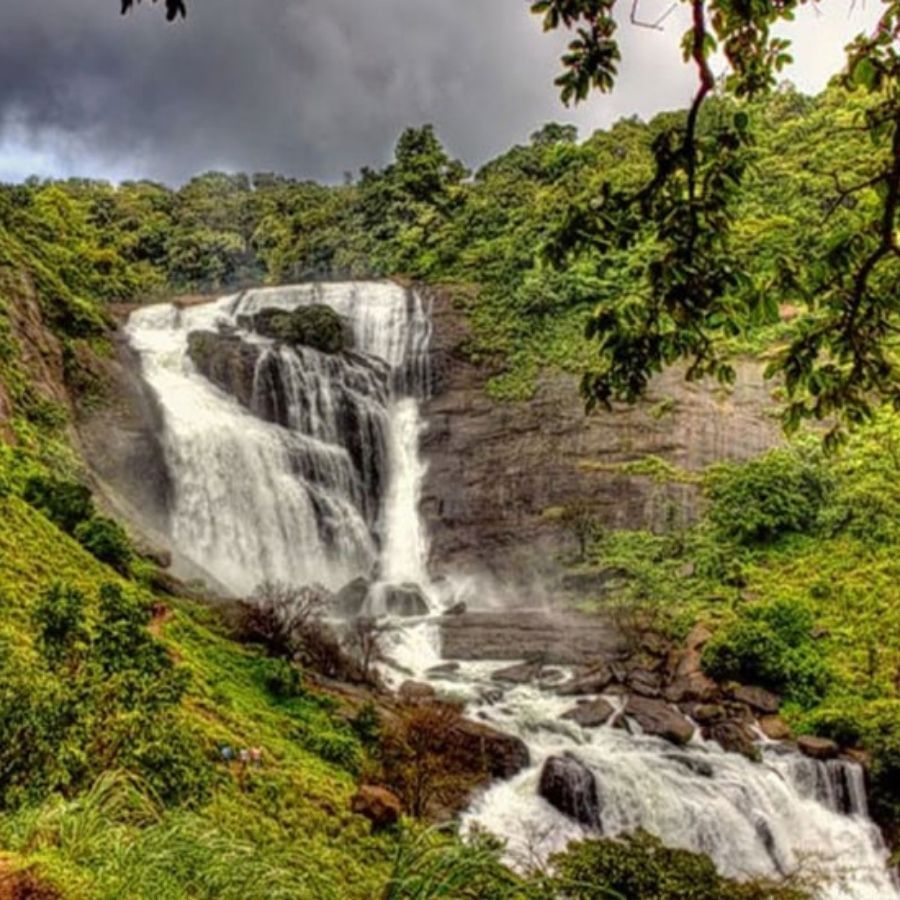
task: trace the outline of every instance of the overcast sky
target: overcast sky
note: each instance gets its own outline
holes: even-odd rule
[[[31,174],[63,176],[73,174],[116,179],[144,176],[175,183],[206,169],[271,171],[332,181],[365,165],[380,165],[389,158],[398,133],[407,125],[432,122],[452,152],[474,167],[523,139],[546,120],[573,121],[585,135],[626,115],[649,116],[660,110],[684,106],[690,98],[693,73],[682,65],[677,46],[684,23],[673,15],[664,34],[623,25],[621,35],[626,60],[619,85],[612,97],[597,96],[573,112],[562,107],[552,83],[562,43],[560,37],[544,35],[526,0],[189,0],[188,22],[167,25],[161,10],[146,2],[127,18],[117,15],[119,0],[0,0],[0,180],[16,180]],[[851,6],[851,0],[821,0],[819,14],[807,7],[786,33],[795,40],[796,64],[788,74],[804,91],[818,91],[842,62],[842,47],[852,35],[871,26],[879,9],[876,0]],[[643,0],[646,18],[667,8],[669,0]]]

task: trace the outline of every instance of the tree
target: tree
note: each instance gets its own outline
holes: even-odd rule
[[[608,183],[574,203],[547,249],[548,259],[560,268],[576,263],[588,248],[617,249],[640,246],[645,251],[640,292],[601,303],[587,328],[599,351],[599,366],[582,381],[588,404],[632,401],[644,393],[652,374],[678,360],[687,359],[689,379],[710,375],[729,383],[735,376],[721,342],[753,320],[777,317],[777,299],[802,301],[809,309],[790,344],[768,372],[783,377],[789,397],[784,424],[794,430],[804,418],[839,418],[828,437],[838,439],[842,425],[868,419],[882,398],[900,409],[900,378],[896,356],[900,303],[895,287],[900,271],[898,220],[900,192],[900,1],[888,0],[875,33],[860,36],[850,45],[843,84],[866,98],[854,127],[870,134],[872,146],[862,179],[845,184],[836,172],[833,208],[822,214],[838,218],[832,240],[822,259],[787,268],[777,286],[780,297],[761,291],[751,272],[736,264],[732,225],[754,144],[749,101],[772,90],[789,58],[787,41],[774,35],[773,28],[808,0],[754,3],[737,0],[678,0],[691,12],[691,24],[681,43],[685,59],[697,69],[698,88],[688,112],[657,135],[653,145],[654,167],[650,179],[637,190],[623,190]],[[621,58],[615,14],[626,5],[613,0],[538,0],[531,5],[549,31],[562,27],[575,30],[558,81],[564,103],[584,101],[593,88],[608,93],[614,86]],[[709,61],[721,47],[729,72],[718,86]],[[641,22],[640,0],[630,4],[632,23],[658,29],[663,21]]]

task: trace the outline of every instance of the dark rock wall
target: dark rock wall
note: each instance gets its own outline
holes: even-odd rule
[[[771,412],[770,386],[763,383],[761,364],[741,362],[737,386],[729,392],[715,385],[687,384],[678,372],[668,372],[657,380],[646,403],[586,416],[575,376],[554,373],[543,376],[532,401],[500,404],[484,392],[490,371],[470,364],[461,349],[467,335],[466,314],[443,292],[432,293],[434,324],[433,352],[434,390],[426,409],[429,426],[424,445],[429,467],[422,502],[432,538],[432,563],[437,572],[460,568],[486,571],[516,582],[553,569],[559,553],[574,550],[575,542],[569,531],[545,511],[586,499],[607,526],[661,528],[667,519],[686,521],[696,515],[699,498],[696,486],[682,484],[660,485],[650,479],[591,468],[591,464],[617,464],[653,455],[693,471],[717,460],[749,458],[779,443],[781,426]]]

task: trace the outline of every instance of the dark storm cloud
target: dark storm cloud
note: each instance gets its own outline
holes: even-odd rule
[[[328,180],[338,180],[344,171],[385,162],[402,127],[432,121],[451,150],[473,165],[504,149],[550,118],[578,122],[586,131],[624,115],[683,105],[690,95],[690,74],[678,64],[676,22],[666,35],[623,29],[630,59],[618,94],[570,114],[559,105],[552,82],[562,41],[543,35],[525,0],[190,0],[188,22],[166,25],[161,10],[146,3],[128,18],[117,16],[118,0],[28,0],[0,13],[0,175],[23,175],[30,171],[99,174],[117,178],[141,174],[176,182],[203,169],[273,170]],[[847,21],[845,16],[816,21],[811,68],[800,72],[816,88],[838,57],[843,38],[864,23]]]

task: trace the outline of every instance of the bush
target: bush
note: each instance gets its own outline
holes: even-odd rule
[[[32,475],[26,482],[23,493],[24,500],[39,510],[66,533],[73,534],[79,525],[94,515],[94,506],[90,490],[77,482],[43,475]]]
[[[128,767],[149,782],[164,803],[202,800],[211,769],[198,745],[197,738],[177,712],[188,685],[188,672],[175,666],[164,645],[147,630],[151,606],[142,597],[115,584],[101,585],[94,622],[88,615],[88,598],[71,586],[57,582],[37,598],[32,615],[37,653],[26,653],[16,646],[0,647],[0,804],[5,809],[38,801],[54,790],[78,791],[105,770]]]
[[[790,532],[807,532],[814,526],[829,489],[829,483],[820,461],[797,449],[773,451],[743,464],[723,464],[711,468],[706,475],[705,492],[710,501],[709,518],[724,537],[747,546],[768,543]]]
[[[810,610],[798,603],[783,600],[749,607],[739,619],[713,637],[704,650],[702,660],[704,670],[713,678],[720,681],[732,680],[761,686],[780,693],[806,707],[812,706],[822,698],[833,677],[822,651],[812,637],[814,618]]]
[[[318,304],[298,308],[290,312],[273,309],[264,310],[252,318],[252,327],[261,334],[292,345],[308,346],[321,352],[331,354],[339,352],[344,349],[346,342],[346,332],[344,323],[339,314],[327,306]]]
[[[800,889],[766,882],[740,883],[720,876],[710,858],[686,850],[668,848],[656,837],[640,830],[633,834],[614,839],[590,840],[571,845],[566,852],[552,857],[551,864],[557,873],[551,881],[555,890],[550,896],[562,895],[573,900],[610,900],[614,898],[652,898],[656,900],[808,900],[809,895]]]
[[[265,660],[265,687],[275,697],[282,700],[288,700],[304,695],[302,673],[294,665],[283,659],[277,658]]]
[[[128,575],[133,555],[133,551],[126,531],[116,522],[106,517],[95,515],[76,526],[73,536],[95,557],[124,575]]]

